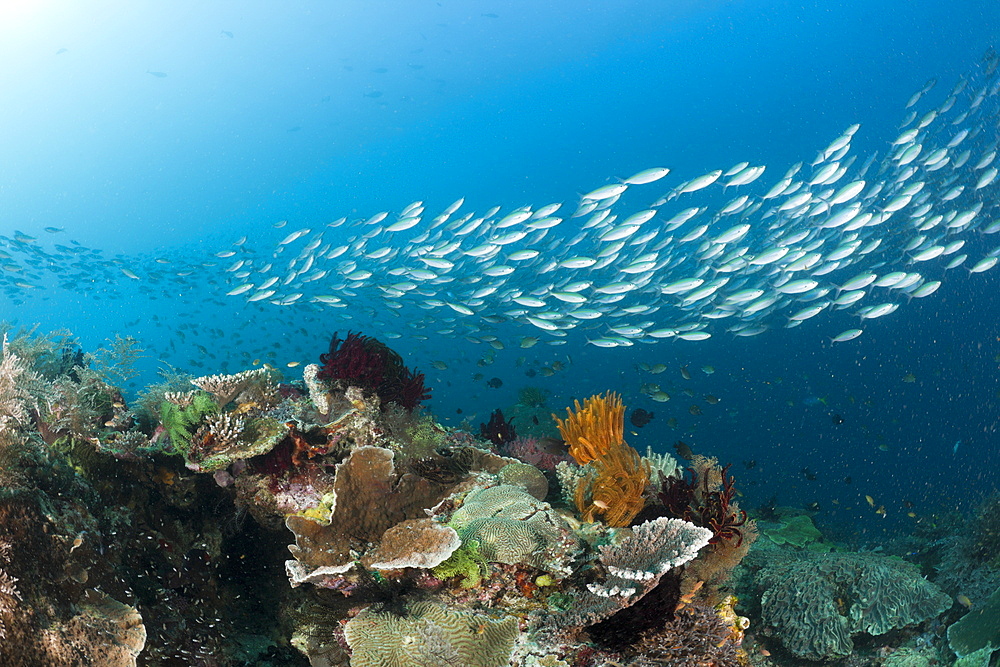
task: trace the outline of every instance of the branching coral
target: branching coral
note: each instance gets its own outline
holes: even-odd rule
[[[553,414],[563,439],[569,447],[569,452],[577,462],[582,465],[599,458],[613,446],[623,442],[625,408],[619,395],[609,391],[606,395],[596,395],[586,399],[583,405],[575,401],[575,412],[567,408],[567,419],[563,420]]]
[[[199,377],[191,380],[191,384],[201,390],[211,394],[219,408],[224,408],[234,401],[238,401],[242,403],[253,403],[257,409],[268,409],[281,401],[276,385],[271,381],[269,369],[264,368],[243,371],[232,375],[215,375]]]
[[[322,366],[315,377],[321,380],[335,380],[375,392],[384,403],[394,402],[411,411],[422,401],[430,398],[430,391],[424,385],[424,374],[412,371],[405,366],[400,355],[375,338],[349,332],[342,341],[335,332],[331,340],[328,352],[319,356]]]

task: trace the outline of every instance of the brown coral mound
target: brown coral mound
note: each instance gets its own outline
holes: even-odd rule
[[[619,394],[609,391],[606,395],[595,395],[585,400],[582,406],[578,401],[574,401],[575,413],[567,407],[567,419],[563,420],[553,415],[563,439],[569,447],[569,452],[577,462],[582,465],[602,457],[610,448],[623,442],[625,408]]]

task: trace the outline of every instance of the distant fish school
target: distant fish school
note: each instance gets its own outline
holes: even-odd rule
[[[773,182],[764,183],[765,166],[743,162],[679,182],[666,191],[656,189],[672,174],[666,167],[651,168],[585,193],[575,203],[463,212],[464,198],[431,217],[420,200],[393,215],[386,211],[358,221],[340,218],[315,231],[307,227],[287,234],[268,251],[250,248],[244,237],[216,254],[229,298],[278,307],[344,308],[356,305],[389,327],[385,312],[404,317],[410,333],[463,336],[474,343],[496,339],[484,332],[499,324],[520,324],[543,343],[559,345],[577,328],[593,346],[610,348],[668,339],[698,341],[722,333],[753,337],[773,328],[794,327],[821,314],[842,310],[858,317],[854,327],[827,335],[834,344],[859,338],[867,321],[889,315],[912,299],[933,295],[951,272],[983,273],[998,264],[1000,248],[983,241],[1000,230],[997,202],[1000,105],[999,57],[991,51],[939,101],[929,107],[933,79],[909,99],[899,135],[886,143],[888,151],[859,160],[850,150],[859,125],[850,126],[807,164],[798,162]],[[36,287],[22,280],[16,255],[0,251],[0,283],[9,293]],[[0,248],[38,256],[35,240],[24,235],[0,239]],[[132,281],[161,268],[130,264],[119,272]]]

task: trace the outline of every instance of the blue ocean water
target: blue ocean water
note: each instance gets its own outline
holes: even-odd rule
[[[743,161],[768,166],[769,185],[796,162],[811,159],[853,123],[860,123],[852,153],[887,152],[912,94],[936,77],[935,103],[999,41],[1000,7],[994,2],[499,2],[210,3],[5,3],[0,9],[0,135],[0,235],[27,234],[54,259],[13,254],[33,278],[1,277],[0,320],[72,330],[89,350],[115,334],[136,336],[148,352],[133,390],[154,381],[161,362],[192,373],[235,372],[260,359],[279,365],[315,361],[333,332],[359,328],[388,342],[426,375],[435,393],[429,408],[446,424],[485,421],[491,409],[512,405],[521,386],[547,388],[553,411],[601,390],[621,390],[628,406],[654,411],[654,420],[629,438],[632,445],[668,451],[675,439],[730,462],[749,504],[818,504],[829,529],[871,534],[871,543],[922,518],[974,502],[997,487],[998,279],[994,273],[951,272],[937,293],[868,323],[858,340],[831,346],[830,337],[859,323],[850,310],[827,312],[793,329],[775,328],[747,339],[721,333],[704,342],[669,340],[605,350],[572,335],[563,346],[517,347],[524,325],[488,328],[473,318],[455,335],[413,329],[404,321],[373,331],[362,324],[390,321],[383,303],[364,291],[347,311],[308,304],[262,305],[231,298],[215,255],[245,234],[248,245],[266,253],[291,230],[399,210],[418,199],[437,212],[462,196],[473,210],[564,202],[571,210],[580,194],[652,166],[668,166],[681,180]],[[480,327],[502,338],[507,348],[496,351],[461,334]],[[656,380],[673,396],[668,403],[653,403],[638,387]],[[550,377],[526,377],[524,370],[558,361],[566,367]],[[968,242],[981,256],[996,243],[974,234]],[[669,369],[651,379],[636,367],[657,362]],[[64,254],[71,240],[104,254]],[[714,194],[716,208],[732,195]]]

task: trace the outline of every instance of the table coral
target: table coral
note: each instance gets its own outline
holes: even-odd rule
[[[580,627],[594,624],[635,603],[656,587],[663,575],[693,559],[708,542],[712,535],[711,531],[682,520],[663,517],[635,526],[630,533],[617,544],[604,545],[599,548],[601,564],[607,574],[602,581],[590,583],[585,589],[573,593],[573,603],[570,609],[557,616],[556,623],[561,627]]]

